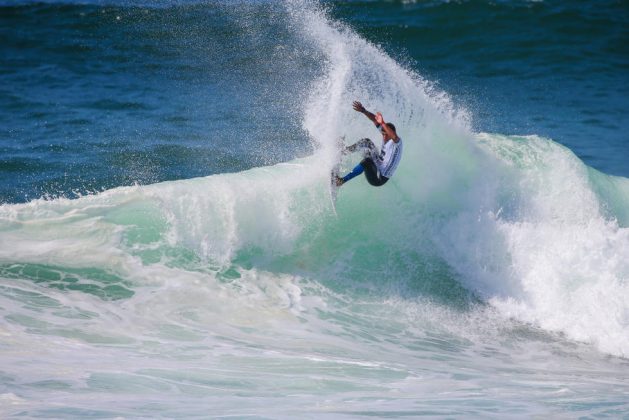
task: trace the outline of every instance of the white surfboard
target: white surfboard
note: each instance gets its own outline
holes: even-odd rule
[[[340,167],[342,155],[342,151],[344,148],[344,137],[339,137],[336,142],[336,152],[334,158],[334,163],[331,170],[330,175],[330,194],[332,206],[332,209],[335,215],[337,215],[336,208],[336,202],[338,193],[340,186],[337,185],[336,181],[338,176],[340,176]]]
[[[339,163],[332,168],[330,176],[330,194],[333,212],[337,215],[336,210],[336,203],[339,187],[336,182],[340,165]]]

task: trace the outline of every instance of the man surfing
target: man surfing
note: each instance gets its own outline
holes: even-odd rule
[[[372,186],[382,186],[392,177],[400,162],[403,149],[402,139],[396,133],[395,125],[385,122],[380,112],[374,114],[365,109],[363,105],[357,101],[353,101],[353,108],[354,110],[363,114],[374,123],[382,135],[382,143],[380,153],[377,149],[373,142],[367,138],[363,138],[356,143],[344,149],[343,154],[351,153],[357,150],[361,150],[364,157],[362,161],[349,173],[343,177],[336,176],[336,185],[340,186],[364,172],[367,180]]]

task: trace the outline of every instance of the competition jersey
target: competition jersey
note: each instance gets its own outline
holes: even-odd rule
[[[398,142],[391,140],[382,143],[380,154],[374,160],[381,175],[387,178],[391,178],[396,170],[401,159],[403,148],[402,140],[400,137]],[[380,125],[375,126],[380,130]]]

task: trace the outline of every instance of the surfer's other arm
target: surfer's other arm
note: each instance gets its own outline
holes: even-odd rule
[[[386,123],[381,113],[377,112],[375,116],[375,121],[376,125],[380,130],[383,135],[383,139],[385,143],[390,139],[397,143],[400,139],[397,134],[395,130],[395,126],[391,123]]]
[[[363,114],[368,118],[376,125],[378,125],[377,121],[376,120],[376,115],[367,110],[359,101],[354,101],[353,104],[353,108],[354,110]]]

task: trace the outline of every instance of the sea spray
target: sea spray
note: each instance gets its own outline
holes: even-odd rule
[[[397,124],[406,147],[404,159],[394,180],[395,188],[375,192],[364,184],[341,190],[351,205],[345,205],[342,195],[339,201],[340,212],[350,213],[353,220],[366,213],[356,208],[381,207],[370,213],[362,223],[384,223],[385,229],[372,228],[374,235],[385,247],[403,244],[403,253],[425,254],[433,242],[442,248],[438,256],[457,270],[463,283],[511,316],[566,334],[575,339],[596,343],[601,350],[625,357],[629,351],[628,297],[629,262],[629,232],[603,212],[603,206],[593,187],[586,166],[568,150],[550,140],[537,137],[510,138],[505,136],[475,135],[469,130],[468,113],[454,111],[446,94],[438,93],[419,76],[399,66],[382,52],[339,25],[318,22],[325,15],[317,13],[308,33],[326,51],[330,61],[328,74],[315,86],[305,120],[307,130],[323,144],[330,145],[333,131],[347,133],[349,143],[365,135],[368,123],[347,106],[354,98],[371,103]],[[528,308],[516,311],[506,308],[505,301]],[[624,218],[626,209],[616,205],[616,217]],[[622,191],[615,190],[613,196],[623,196]]]

